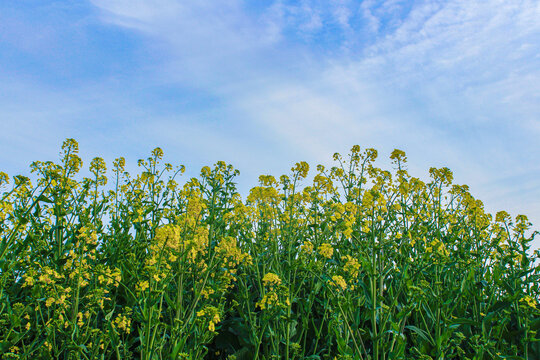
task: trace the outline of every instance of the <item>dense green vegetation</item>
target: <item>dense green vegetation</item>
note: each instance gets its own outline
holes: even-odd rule
[[[539,359],[539,252],[529,248],[535,234],[525,215],[513,219],[504,211],[493,218],[464,186],[452,184],[452,173],[447,168],[431,169],[429,184],[407,174],[405,153],[396,149],[392,154],[393,172],[374,167],[377,151],[354,146],[346,159],[335,153],[335,166],[327,170],[320,164],[310,186],[301,186],[309,171],[308,163],[300,162],[278,179],[265,174],[244,201],[237,192],[234,181],[239,172],[223,162],[202,169],[200,176],[179,184],[184,168],[162,163],[163,152],[157,147],[149,158],[138,162],[142,172],[134,177],[124,171],[124,158],[115,159],[109,181],[104,160],[96,157],[90,164],[91,178],[75,179],[82,166],[76,141],[70,138],[63,143],[60,162],[34,162],[30,167],[39,180],[33,185],[27,177],[0,175],[0,351],[2,359],[451,359]]]

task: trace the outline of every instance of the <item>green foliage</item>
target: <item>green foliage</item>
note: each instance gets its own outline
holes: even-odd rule
[[[300,162],[278,180],[265,174],[244,202],[236,191],[234,180],[239,171],[222,162],[202,169],[200,176],[179,185],[176,179],[185,169],[162,163],[163,151],[157,147],[148,159],[138,161],[142,172],[133,178],[126,170],[123,157],[113,161],[113,186],[107,191],[107,166],[101,157],[90,162],[92,178],[74,179],[82,166],[76,141],[68,138],[62,147],[60,164],[35,161],[30,167],[38,178],[35,186],[25,176],[10,177],[0,172],[0,359],[350,359],[540,359],[539,250],[532,252],[529,245],[537,233],[527,234],[532,224],[521,214],[513,221],[506,212],[498,212],[494,220],[464,186],[452,185],[452,174],[447,168],[431,169],[429,184],[407,174],[405,153],[396,149],[392,154],[394,172],[374,167],[377,151],[353,146],[347,160],[335,153],[336,166],[327,170],[320,164],[310,186],[303,186],[309,171],[308,163]]]

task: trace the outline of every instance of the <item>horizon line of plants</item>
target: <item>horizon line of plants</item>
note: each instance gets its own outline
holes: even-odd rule
[[[406,153],[396,149],[392,153],[393,172],[374,167],[377,151],[353,146],[347,158],[334,154],[335,166],[328,169],[319,164],[311,185],[302,185],[310,170],[306,162],[297,163],[286,176],[262,175],[245,200],[238,194],[234,180],[239,171],[221,161],[180,185],[176,180],[186,168],[162,162],[163,151],[156,147],[149,158],[137,162],[142,171],[133,178],[125,169],[124,157],[114,160],[112,170],[112,188],[107,190],[107,169],[104,159],[96,157],[90,163],[91,178],[74,179],[83,166],[75,139],[64,140],[59,163],[35,161],[30,169],[38,178],[34,185],[26,176],[14,176],[12,187],[8,174],[0,173],[0,359],[358,359],[362,360],[419,359],[539,359],[540,250],[529,251],[536,232],[524,214],[513,219],[503,210],[493,218],[463,185],[455,185],[449,168],[431,168],[428,184],[408,174]]]

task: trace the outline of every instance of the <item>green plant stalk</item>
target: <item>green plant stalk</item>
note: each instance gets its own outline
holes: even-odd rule
[[[2,241],[3,245],[0,251],[0,261],[2,261],[7,251],[7,250],[11,245],[15,239],[14,236],[18,231],[22,224],[19,222],[12,230],[5,241],[6,242]],[[40,194],[32,203],[29,209],[25,212],[24,217],[26,217],[38,202],[40,198],[45,192],[48,188],[50,184],[51,183],[49,183]]]
[[[376,286],[377,282],[377,276],[376,272],[377,266],[377,257],[375,251],[375,239],[374,230],[372,227],[371,232],[371,239],[372,255],[371,253],[372,261],[370,275],[370,283],[371,299],[372,303],[371,310],[372,335],[374,360],[379,360],[379,341],[377,329],[376,313],[377,311],[377,290]],[[372,215],[373,220],[374,215]]]

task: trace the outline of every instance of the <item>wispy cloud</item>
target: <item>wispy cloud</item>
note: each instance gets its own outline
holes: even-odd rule
[[[459,1],[416,1],[411,5],[398,1],[356,3],[339,1],[324,4],[316,1],[289,2],[277,1],[254,15],[248,14],[238,1],[224,12],[218,7],[205,8],[193,18],[206,30],[205,36],[220,35],[212,44],[216,51],[210,51],[201,34],[182,36],[177,25],[161,27],[153,22],[147,34],[169,42],[174,47],[171,64],[183,57],[182,52],[216,54],[208,59],[197,58],[198,73],[210,78],[207,90],[217,92],[248,118],[280,139],[279,145],[294,148],[298,153],[315,160],[321,160],[335,148],[343,149],[343,144],[369,143],[388,152],[394,146],[405,148],[422,168],[436,163],[454,168],[463,182],[471,182],[474,192],[490,198],[489,209],[509,203],[505,195],[495,197],[483,190],[502,187],[528,188],[520,179],[498,187],[493,184],[517,171],[526,175],[538,172],[537,155],[538,117],[540,113],[540,45],[536,40],[540,34],[540,6],[538,1]],[[340,27],[332,35],[333,44],[318,48],[317,41],[324,41],[330,26]],[[179,9],[162,2],[168,9],[166,13],[183,22]],[[532,210],[532,216],[539,220],[538,203],[530,204],[524,210]],[[207,21],[217,13],[225,13],[224,21]],[[358,42],[369,32],[375,41]],[[193,41],[188,44],[173,39],[187,37]],[[108,5],[105,9],[114,18],[115,9]],[[168,21],[154,17],[153,21],[164,24]],[[269,57],[273,59],[259,62],[253,60]],[[216,67],[215,58],[225,62]],[[259,23],[252,19],[266,19]]]

